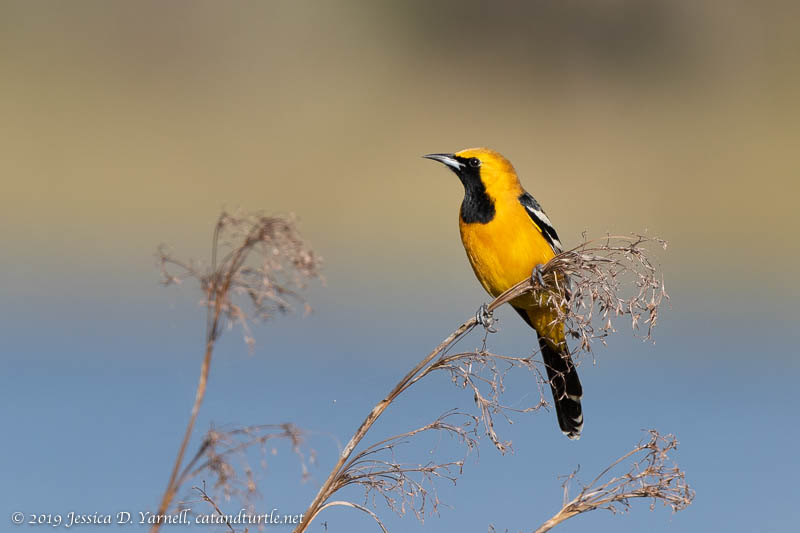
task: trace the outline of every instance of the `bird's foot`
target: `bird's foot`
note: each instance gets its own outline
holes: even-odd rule
[[[537,264],[533,270],[531,277],[532,281],[539,284],[542,288],[546,286],[543,276],[542,264]]]
[[[494,326],[497,320],[493,317],[493,313],[488,308],[487,304],[483,303],[477,311],[475,317],[477,323],[481,325],[490,333],[495,333],[498,331]]]

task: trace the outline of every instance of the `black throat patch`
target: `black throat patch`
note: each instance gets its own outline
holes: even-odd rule
[[[493,220],[495,213],[494,201],[488,194],[480,176],[480,167],[474,168],[469,165],[466,158],[455,157],[458,161],[464,164],[457,174],[463,185],[465,190],[465,194],[461,207],[461,217],[464,223],[476,223],[485,224]]]

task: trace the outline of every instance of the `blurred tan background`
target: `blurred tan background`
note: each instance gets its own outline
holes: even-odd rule
[[[0,211],[6,249],[36,262],[80,265],[87,255],[98,254],[122,269],[138,251],[164,239],[206,242],[205,230],[221,206],[297,212],[313,242],[343,249],[356,265],[367,255],[405,248],[413,255],[423,254],[434,272],[441,253],[456,247],[454,225],[461,192],[457,181],[419,155],[487,144],[511,158],[528,189],[544,204],[567,244],[576,242],[584,229],[590,234],[649,230],[670,240],[681,283],[719,284],[754,275],[778,294],[795,270],[782,261],[797,258],[798,92],[800,81],[796,3],[629,1],[516,3],[467,2],[239,2],[220,8],[217,2],[4,2],[0,39],[3,207]],[[781,248],[780,258],[764,258]]]
[[[501,457],[490,449],[470,466],[434,528],[531,530],[531,501],[542,518],[561,504],[557,478],[579,464],[591,473],[639,438],[638,428],[655,427],[681,437],[680,462],[698,493],[696,504],[680,515],[639,510],[624,518],[591,516],[596,531],[708,531],[727,521],[726,531],[786,531],[800,521],[794,499],[798,364],[798,193],[800,133],[800,3],[695,0],[299,2],[97,1],[45,2],[0,0],[0,274],[2,357],[7,372],[0,373],[0,418],[9,429],[0,472],[17,482],[0,487],[6,512],[109,511],[151,509],[163,485],[194,391],[203,317],[195,287],[161,289],[154,263],[155,246],[166,241],[183,257],[206,257],[213,223],[222,208],[297,214],[304,234],[325,259],[326,285],[310,292],[315,312],[305,320],[286,319],[255,329],[259,343],[250,359],[238,333],[224,337],[198,426],[285,421],[346,441],[372,398],[382,398],[391,382],[486,299],[464,257],[455,220],[463,189],[451,172],[419,156],[485,144],[512,160],[528,190],[543,204],[567,247],[587,236],[647,231],[671,242],[661,258],[671,298],[653,347],[620,335],[582,368],[587,426],[580,443],[566,443],[547,412],[505,429],[515,443],[515,455]],[[280,456],[263,487],[266,504],[299,513],[319,485],[299,482],[294,462]],[[445,383],[409,396],[386,423],[387,431],[405,432],[416,418],[470,399]],[[531,333],[509,310],[500,309],[502,333],[491,338],[497,352],[517,354],[531,349]],[[350,531],[374,531],[374,524],[346,514],[336,523]],[[319,446],[321,475],[339,451],[328,439]],[[411,531],[424,528],[408,517],[389,529]],[[499,489],[486,509],[485,486]],[[511,390],[526,402],[527,386]]]

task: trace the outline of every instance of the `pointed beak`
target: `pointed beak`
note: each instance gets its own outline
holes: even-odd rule
[[[455,158],[454,154],[434,153],[436,154],[427,154],[422,157],[440,162],[449,167],[455,171],[458,171],[465,166]]]

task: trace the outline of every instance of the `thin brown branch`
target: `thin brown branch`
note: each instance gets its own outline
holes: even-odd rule
[[[308,526],[322,509],[323,504],[337,489],[336,485],[343,470],[344,465],[349,459],[355,449],[375,422],[392,402],[407,388],[417,374],[446,349],[474,327],[477,322],[474,317],[460,326],[445,339],[398,382],[388,395],[372,409],[345,447],[331,473],[326,480],[304,514],[302,521],[294,531],[300,533],[306,530]]]
[[[225,518],[225,523],[232,533],[236,533],[230,522],[225,516],[214,500],[209,497],[205,490],[205,481],[202,488],[196,486],[192,487],[192,488],[200,493],[202,497],[202,499],[211,505],[217,513],[221,517]]]
[[[179,487],[176,481],[183,462],[183,458],[194,428],[198,413],[204,397],[210,368],[211,359],[213,351],[213,341],[208,341],[195,398],[190,417],[175,461],[170,476],[167,486],[156,513],[159,516],[164,515],[167,511]],[[155,522],[151,529],[151,533],[155,533],[159,531],[161,523]]]
[[[267,443],[279,439],[288,441],[294,454],[299,458],[304,478],[309,475],[308,463],[315,462],[315,454],[313,450],[308,451],[309,456],[300,448],[304,443],[305,433],[291,423],[257,425],[224,429],[210,428],[193,458],[187,462],[176,482],[176,486],[182,486],[188,479],[203,476],[204,480],[208,475],[214,479],[213,487],[225,501],[237,496],[245,506],[252,507],[251,499],[258,495],[255,471],[248,456],[250,450],[256,448],[260,451],[262,467],[266,467],[266,457],[277,452],[275,448],[267,450]]]
[[[184,458],[206,391],[215,344],[226,322],[230,325],[237,323],[242,327],[248,346],[253,345],[249,324],[254,319],[268,320],[275,312],[289,312],[292,308],[289,297],[306,304],[296,289],[305,289],[308,280],[319,277],[320,260],[299,236],[292,220],[278,217],[269,217],[259,214],[227,213],[223,212],[216,223],[212,240],[210,269],[198,264],[174,258],[170,251],[162,246],[157,253],[164,284],[178,283],[185,279],[194,278],[199,282],[204,294],[207,311],[206,346],[192,410],[168,482],[156,513],[161,516],[167,512],[183,480],[182,471]],[[244,296],[251,310],[236,301],[240,295]],[[157,533],[161,527],[159,522],[151,527],[151,533]]]
[[[435,480],[445,479],[455,484],[457,477],[461,475],[467,454],[478,447],[478,417],[452,409],[430,423],[411,431],[385,439],[368,447],[356,454],[345,466],[336,490],[349,485],[360,485],[365,489],[364,500],[381,496],[389,508],[402,516],[411,508],[418,520],[423,520],[429,503],[433,512],[438,512],[439,501]],[[426,464],[402,463],[395,457],[395,450],[416,436],[430,431],[439,431],[452,437],[465,447],[465,456],[458,461],[430,462]]]
[[[651,498],[651,511],[659,500],[675,512],[683,510],[693,502],[694,492],[685,481],[685,475],[669,457],[669,453],[677,448],[677,441],[673,435],[662,436],[656,430],[649,430],[649,440],[640,443],[601,472],[591,483],[584,485],[574,498],[568,501],[569,485],[577,473],[573,472],[564,482],[565,502],[562,508],[553,516],[536,529],[534,533],[544,533],[559,524],[574,516],[597,509],[606,509],[613,513],[629,510],[631,499],[642,498]],[[613,474],[617,467],[632,457],[637,457],[625,472]]]
[[[573,249],[559,254],[541,268],[541,277],[534,275],[521,281],[493,300],[488,306],[489,313],[521,296],[531,293],[541,302],[557,310],[557,322],[565,325],[566,333],[580,340],[573,353],[591,353],[591,344],[596,339],[603,341],[605,336],[614,331],[613,320],[629,315],[634,332],[642,320],[649,326],[645,337],[649,338],[657,322],[659,306],[667,295],[644,246],[652,242],[665,247],[664,241],[635,235],[631,237],[608,237],[594,241],[587,241]],[[513,409],[499,403],[499,395],[503,390],[503,375],[508,370],[497,367],[500,361],[509,367],[525,367],[538,373],[531,358],[513,358],[489,353],[484,349],[448,356],[448,351],[478,323],[472,318],[459,327],[423,359],[372,409],[343,450],[336,464],[304,514],[303,520],[294,531],[300,533],[304,532],[336,491],[354,480],[348,477],[363,458],[361,454],[351,459],[353,452],[380,416],[400,394],[435,370],[449,371],[455,380],[473,391],[485,432],[498,449],[503,452],[510,444],[500,440],[494,429],[492,414],[509,411],[528,412],[544,406],[544,400],[527,408]],[[394,461],[370,463],[357,480],[365,483],[372,474],[372,487],[385,494],[387,490],[406,491],[409,482],[415,491],[424,495],[424,489],[404,475],[410,472],[437,474],[436,465],[420,465],[404,468]],[[633,294],[622,297],[623,286],[629,278],[634,289]],[[489,386],[488,396],[482,392],[482,386]],[[391,442],[380,449],[393,449]],[[458,463],[445,463],[439,466],[454,465]],[[603,324],[595,325],[595,320],[601,320]],[[488,376],[482,375],[481,370],[489,372]],[[361,453],[370,453],[370,447]]]
[[[345,501],[332,501],[327,503],[320,508],[320,511],[326,508],[334,506],[345,506],[357,509],[371,516],[376,522],[381,529],[383,533],[388,533],[388,530],[379,518],[374,512],[369,509],[365,507],[351,502]]]

